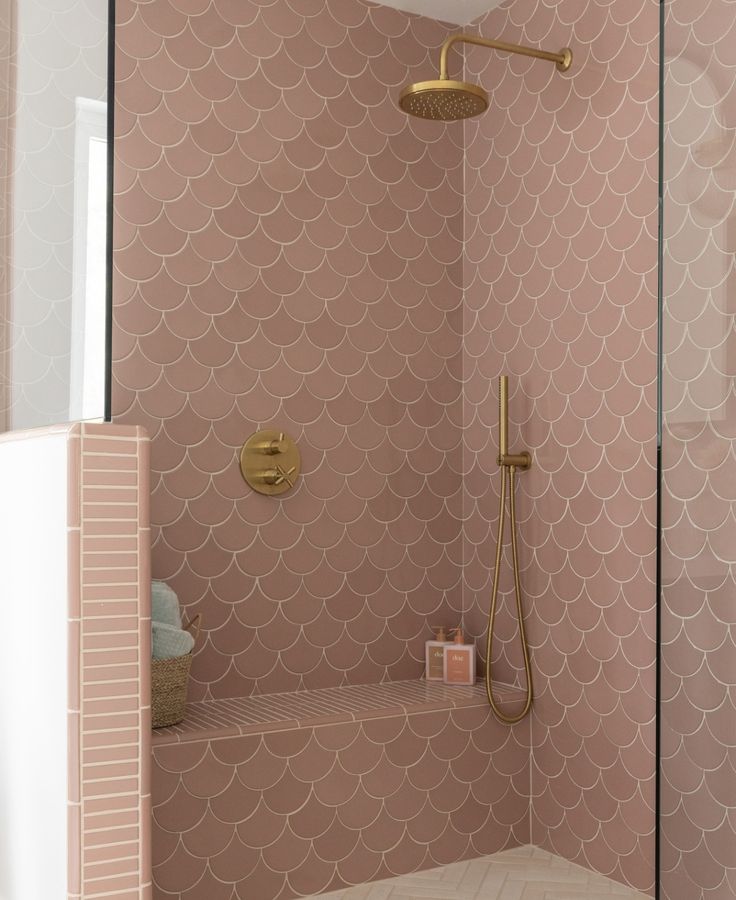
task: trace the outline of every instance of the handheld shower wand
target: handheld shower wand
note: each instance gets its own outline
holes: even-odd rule
[[[529,648],[525,629],[519,570],[515,494],[516,469],[524,471],[531,466],[531,455],[525,451],[518,454],[508,454],[508,376],[499,376],[499,451],[497,461],[501,469],[501,484],[498,527],[498,534],[487,636],[485,681],[488,700],[494,715],[505,724],[514,724],[520,721],[528,714],[533,702],[533,683]],[[507,484],[508,488],[513,571],[519,634],[523,657],[526,682],[526,696],[523,708],[516,715],[508,715],[501,710],[493,695],[494,683],[491,664],[498,599],[498,594],[505,525]]]

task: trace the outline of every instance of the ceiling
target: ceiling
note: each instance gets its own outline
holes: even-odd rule
[[[385,5],[437,19],[460,25],[468,24],[484,13],[500,4],[503,0],[379,0]]]

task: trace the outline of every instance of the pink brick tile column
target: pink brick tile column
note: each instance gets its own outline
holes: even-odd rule
[[[53,746],[66,761],[66,775],[52,771],[54,765],[40,753],[50,771],[24,771],[26,797],[13,800],[31,811],[40,798],[32,792],[50,784],[49,804],[59,800],[59,821],[66,819],[65,835],[39,827],[29,833],[27,821],[8,822],[9,831],[17,824],[23,860],[29,856],[29,844],[53,858],[50,878],[67,876],[64,893],[55,889],[54,895],[80,900],[115,896],[116,900],[148,900],[151,896],[151,857],[150,599],[149,442],[142,428],[74,423],[0,435],[0,449],[9,450],[4,462],[14,461],[10,476],[20,482],[22,493],[13,493],[12,502],[26,504],[25,513],[6,504],[2,515],[24,524],[15,548],[21,561],[9,574],[14,591],[33,590],[34,614],[66,629],[60,635],[47,633],[46,642],[67,642],[57,658],[67,660],[67,671],[43,671],[44,658],[34,659],[35,677],[17,705],[2,704],[3,711],[18,721],[24,716],[47,715],[40,728],[66,730],[64,747]],[[26,571],[28,559],[42,565],[50,559],[52,578],[65,574],[50,590]],[[12,875],[11,892],[21,882],[29,892],[46,883],[23,872]],[[34,541],[33,516],[44,515],[44,503],[48,511],[41,547]],[[53,479],[53,490],[34,474],[43,463],[59,475]],[[62,690],[52,692],[46,684],[54,681]],[[13,733],[5,736],[9,742],[24,738]],[[7,608],[8,619],[17,615],[17,609]],[[13,639],[32,632],[20,629]],[[66,842],[66,854],[56,855]],[[5,769],[3,779],[14,776]],[[13,845],[3,841],[2,851]]]
[[[70,430],[69,480],[70,646],[76,651],[70,654],[70,824],[77,839],[70,841],[70,898],[115,897],[119,900],[146,900],[151,897],[150,826],[150,606],[149,443],[142,429],[119,426],[84,424]]]

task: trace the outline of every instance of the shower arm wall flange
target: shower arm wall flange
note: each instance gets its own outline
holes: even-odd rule
[[[442,46],[440,54],[440,80],[448,80],[448,52],[455,43],[467,43],[501,51],[554,62],[559,71],[568,71],[572,63],[573,56],[571,48],[564,48],[556,53],[472,35],[461,33],[449,37]]]

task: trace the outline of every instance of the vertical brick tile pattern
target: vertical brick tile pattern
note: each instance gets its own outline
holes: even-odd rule
[[[467,506],[465,582],[466,623],[473,637],[485,633],[497,519],[497,375],[511,375],[511,447],[532,450],[534,467],[520,477],[519,500],[522,578],[526,596],[537,692],[533,726],[532,841],[542,847],[643,890],[652,888],[654,830],[656,385],[658,2],[538,2],[507,5],[478,22],[482,34],[527,44],[574,48],[576,63],[568,76],[548,64],[471,49],[467,57],[468,80],[478,79],[491,91],[492,111],[467,125],[464,385]],[[519,677],[519,654],[509,613],[500,621],[497,672],[507,682]],[[508,578],[503,587],[507,610],[512,609]]]
[[[734,448],[736,439],[733,382],[736,371],[734,351],[734,257],[736,230],[733,212],[736,159],[734,133],[736,58],[733,51],[733,5],[717,0],[697,10],[682,0],[668,2],[665,32],[665,134],[663,427],[662,691],[662,900],[718,900],[736,895],[736,743],[735,532]]]
[[[399,86],[432,70],[447,28],[434,21],[356,0],[204,2],[199,0],[120,1],[117,8],[114,420],[145,425],[152,437],[153,573],[174,585],[190,613],[202,612],[204,637],[193,664],[193,698],[206,699],[412,677],[420,673],[429,623],[457,621],[461,614],[461,384],[463,173],[462,127],[413,122],[396,109]],[[247,435],[266,424],[291,432],[301,448],[304,479],[280,500],[254,494],[242,481],[235,457]]]
[[[493,720],[482,695],[474,706],[405,715],[378,715],[364,720],[210,740],[154,744],[154,868],[156,900],[198,900],[209,897],[237,900],[287,900],[490,853],[528,841],[529,722],[511,731]]]
[[[150,662],[150,642],[141,638],[150,634],[150,530],[147,519],[148,471],[148,440],[142,430],[123,426],[80,425],[72,437],[70,492],[77,489],[70,503],[70,539],[77,547],[78,570],[72,595],[72,667],[78,670],[70,673],[76,705],[70,702],[70,745],[74,748],[70,813],[80,830],[80,842],[70,876],[80,879],[74,885],[83,899],[112,896],[127,900],[149,900],[151,894],[150,843],[150,687],[147,672]]]

